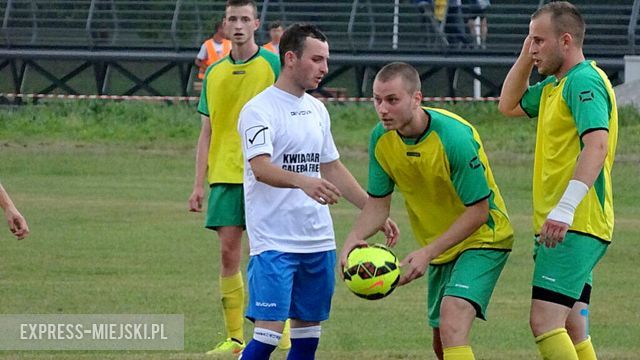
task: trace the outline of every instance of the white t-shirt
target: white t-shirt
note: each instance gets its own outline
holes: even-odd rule
[[[283,169],[313,177],[320,178],[320,164],[335,161],[339,156],[330,131],[330,118],[325,106],[318,100],[305,93],[302,97],[298,97],[272,86],[256,96],[246,104],[240,114],[238,129],[243,142],[245,212],[247,232],[250,242],[250,255],[256,255],[269,250],[294,253],[308,253],[332,250],[336,248],[332,220],[328,206],[319,204],[304,193],[301,189],[287,188],[276,188],[256,180],[248,161],[258,155],[267,154],[271,156],[272,163]]]

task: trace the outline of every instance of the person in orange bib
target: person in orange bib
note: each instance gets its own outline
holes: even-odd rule
[[[231,51],[231,41],[227,39],[225,34],[222,20],[215,23],[215,33],[202,44],[199,52],[195,60],[195,64],[199,67],[198,78],[199,80],[203,80],[207,67],[225,57]]]
[[[284,31],[282,24],[280,21],[277,20],[270,23],[269,24],[268,28],[271,41],[263,45],[264,48],[278,55],[279,55],[279,43]]]

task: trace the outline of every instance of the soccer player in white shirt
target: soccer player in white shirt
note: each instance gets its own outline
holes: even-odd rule
[[[313,25],[294,24],[285,31],[280,43],[281,55],[281,73],[274,86],[269,87],[246,104],[241,112],[238,128],[243,143],[246,222],[250,246],[250,259],[248,268],[249,300],[246,316],[255,322],[253,339],[243,351],[242,359],[267,359],[278,343],[286,319],[291,318],[291,349],[287,359],[314,359],[321,331],[320,322],[328,319],[335,284],[336,248],[333,227],[328,205],[335,204],[341,196],[361,209],[368,196],[341,162],[330,131],[330,117],[324,105],[304,91],[317,88],[328,69],[329,48],[326,37]],[[384,228],[388,244],[394,244],[398,234],[397,226],[388,220]]]

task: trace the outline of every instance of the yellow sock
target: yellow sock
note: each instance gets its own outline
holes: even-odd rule
[[[229,337],[244,342],[243,329],[244,318],[243,314],[244,306],[244,292],[242,275],[239,271],[237,274],[227,277],[220,277],[220,285],[221,297],[225,326]]]
[[[587,339],[575,345],[575,349],[579,360],[597,360],[596,354],[589,336]]]
[[[471,347],[467,345],[463,346],[459,346],[444,348],[444,360],[475,360],[475,358]]]
[[[544,360],[579,360],[572,342],[565,328],[558,328],[543,334],[535,338],[538,349]]]

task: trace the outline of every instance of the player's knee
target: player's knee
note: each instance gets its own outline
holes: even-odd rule
[[[584,329],[584,327],[574,321],[571,321],[570,317],[569,319],[567,319],[565,326],[566,329],[569,334],[573,333],[577,333]]]
[[[540,320],[535,317],[533,313],[531,313],[529,319],[529,324],[531,331],[535,334],[539,332],[537,331],[540,327],[541,325]]]
[[[545,289],[543,292],[538,291],[536,294],[545,296],[534,297],[532,301],[529,323],[534,336],[538,336],[552,330],[560,328],[565,328],[567,319],[569,315],[572,306],[571,299],[561,294],[548,292],[548,294],[544,293]]]
[[[582,342],[588,338],[588,333],[586,323],[585,321],[581,321],[569,318],[566,323],[566,329],[571,339],[574,344]]]
[[[233,245],[229,246],[228,244],[221,243],[221,265],[223,272],[227,273],[231,272],[232,273],[239,271],[240,264],[242,256],[241,250],[240,246]]]
[[[473,305],[468,300],[455,297],[445,297],[441,307],[440,334],[443,344],[460,343],[465,343],[472,323],[476,315],[476,311]]]
[[[236,226],[225,226],[217,228],[216,230],[221,243],[226,244],[231,244],[240,243],[242,237],[243,231],[242,227]]]
[[[241,257],[242,245],[242,241],[241,239],[242,233],[241,229],[239,230],[234,227],[223,227],[218,230],[218,234],[220,242],[220,248],[223,261],[226,259],[230,260],[233,259],[238,259]]]
[[[241,255],[241,245],[238,243],[226,242],[222,242],[220,245],[221,253],[223,258],[239,258]]]
[[[441,319],[440,329],[442,341],[444,343],[450,344],[453,343],[465,342],[464,340],[469,330],[466,325],[456,321],[442,321]]]
[[[537,336],[559,327],[559,326],[554,325],[547,321],[546,317],[536,313],[537,312],[531,312],[529,320],[529,324],[532,332],[535,336]]]
[[[229,248],[226,252],[224,249],[221,252],[221,263],[222,267],[228,269],[232,268],[239,267],[239,266],[241,259],[241,255],[240,251],[233,251]]]
[[[462,344],[466,343],[466,339],[469,332],[469,326],[470,324],[466,321],[458,321],[462,319],[451,317],[446,319],[441,319],[440,328],[442,343],[448,346],[452,344]]]

